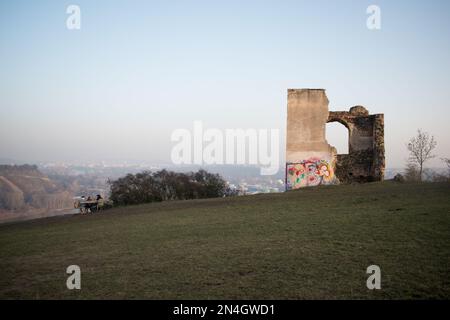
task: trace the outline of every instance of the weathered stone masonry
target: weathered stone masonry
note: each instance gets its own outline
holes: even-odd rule
[[[286,189],[294,189],[302,187],[328,184],[379,181],[383,180],[385,164],[384,155],[384,119],[383,114],[369,115],[368,111],[362,106],[354,106],[348,111],[328,111],[328,101],[324,89],[288,89],[288,109],[286,159]],[[325,136],[325,123],[335,121],[342,124],[349,130],[349,154],[337,154],[336,149],[327,143]]]
[[[341,183],[382,181],[384,177],[385,162],[384,157],[384,114],[369,115],[368,110],[361,106],[356,106],[347,111],[330,111],[327,123],[336,121],[344,125],[349,130],[349,154],[339,154],[336,156],[335,173]]]

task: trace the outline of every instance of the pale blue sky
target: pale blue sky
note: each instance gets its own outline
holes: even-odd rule
[[[402,167],[407,156],[405,144],[418,128],[434,134],[438,142],[437,155],[450,157],[449,121],[450,83],[450,1],[356,1],[122,1],[8,1],[0,0],[0,157],[30,161],[53,160],[74,160],[133,159],[154,162],[170,162],[170,133],[177,128],[192,129],[193,120],[203,120],[205,127],[228,128],[279,128],[284,135],[286,116],[286,88],[326,88],[330,103],[330,110],[345,110],[354,105],[364,105],[373,113],[385,113],[387,167]],[[66,7],[75,3],[81,7],[81,30],[71,31],[66,28]],[[368,30],[366,26],[366,9],[371,3],[381,7],[381,31]],[[339,148],[343,140],[341,136],[337,142]],[[332,129],[329,134],[343,133]],[[437,159],[432,165],[441,166]],[[284,137],[281,145],[284,152]]]

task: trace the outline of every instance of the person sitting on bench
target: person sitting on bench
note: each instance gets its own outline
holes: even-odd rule
[[[97,211],[101,210],[104,205],[104,200],[99,193],[96,197],[97,202],[96,209]]]

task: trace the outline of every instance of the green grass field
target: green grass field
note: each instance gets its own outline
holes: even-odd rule
[[[450,298],[450,183],[402,184],[386,182],[361,185],[334,186],[306,189],[280,194],[269,194],[232,198],[169,202],[113,209],[96,215],[56,217],[0,226],[0,298],[65,299],[117,298],[174,299],[373,299]],[[382,290],[369,291],[366,286],[366,268],[373,264],[381,266]],[[73,264],[81,267],[81,290],[67,290],[66,285],[66,267]]]

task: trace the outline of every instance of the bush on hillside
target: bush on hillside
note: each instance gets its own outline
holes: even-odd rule
[[[221,197],[227,195],[227,185],[224,179],[218,174],[211,174],[204,170],[188,173],[180,173],[164,170],[152,173],[148,171],[136,174],[129,174],[123,177],[113,181],[109,181],[110,187],[110,199],[117,205],[127,205],[172,200],[182,200]]]

